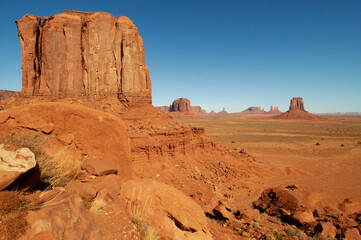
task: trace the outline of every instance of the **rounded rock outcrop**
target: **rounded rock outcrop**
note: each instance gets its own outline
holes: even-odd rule
[[[0,111],[0,136],[5,136],[23,133],[26,134],[40,133],[39,138],[47,138],[51,147],[44,148],[45,153],[61,162],[63,167],[73,166],[87,157],[95,158],[113,163],[118,166],[117,172],[123,179],[127,179],[131,178],[131,170],[130,149],[125,124],[121,119],[111,114],[88,108],[72,104],[60,103],[36,103],[8,110]]]

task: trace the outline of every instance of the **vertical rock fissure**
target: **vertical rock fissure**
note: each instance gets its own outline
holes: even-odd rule
[[[39,18],[33,15],[26,15],[21,19],[16,21],[22,50],[23,74],[23,93],[29,95],[39,95],[59,98],[73,96],[97,96],[118,95],[119,100],[131,103],[151,103],[151,84],[148,69],[145,63],[144,52],[144,47],[137,29],[131,20],[126,17],[116,18],[108,13],[89,13],[74,11],[67,11],[50,17]]]
[[[120,76],[119,80],[118,97],[120,93],[121,96],[123,92],[124,71],[123,73],[124,66],[123,63],[124,52],[123,39],[119,40],[121,41],[120,46]]]
[[[89,88],[87,78],[88,72],[87,68],[84,54],[85,50],[85,45],[86,37],[85,37],[87,29],[87,24],[83,18],[82,19],[82,24],[80,36],[81,55],[82,73],[82,84],[84,91],[83,95],[87,95],[86,93],[88,92]]]
[[[34,77],[32,93],[33,95],[37,94],[40,87],[41,69],[41,64],[42,60],[41,55],[41,45],[40,47],[41,41],[41,28],[37,28],[36,33],[35,52],[34,65],[35,63],[35,77]],[[39,27],[42,27],[42,18],[40,18],[38,24]]]

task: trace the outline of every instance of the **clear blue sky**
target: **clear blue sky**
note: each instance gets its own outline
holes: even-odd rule
[[[294,0],[247,0],[152,0],[147,1],[135,0],[92,0],[82,1],[76,0],[38,1],[19,0],[2,3],[0,44],[1,52],[0,77],[0,89],[21,90],[21,53],[15,21],[27,13],[43,17],[62,12],[66,9],[85,11],[103,11],[112,13],[116,17],[123,15],[130,17],[138,28],[145,44],[146,62],[151,74],[154,106],[169,105],[177,97],[188,97],[193,105],[199,105],[208,110],[221,111],[223,106],[230,112],[239,112],[250,106],[260,106],[268,109],[270,105],[277,106],[284,111],[288,108],[290,99],[295,96],[303,97],[306,109],[312,112],[361,111],[361,0],[304,0],[300,1]]]

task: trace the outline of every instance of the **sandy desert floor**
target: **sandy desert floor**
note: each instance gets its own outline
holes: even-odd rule
[[[226,146],[243,148],[252,155],[264,166],[264,175],[260,180],[264,185],[273,186],[295,184],[307,191],[312,192],[311,201],[323,204],[335,205],[342,202],[346,197],[361,202],[361,117],[343,116],[334,116],[326,115],[322,121],[307,121],[275,120],[269,117],[211,116],[204,117],[200,120],[182,121],[187,124],[204,126],[208,137],[218,143]]]

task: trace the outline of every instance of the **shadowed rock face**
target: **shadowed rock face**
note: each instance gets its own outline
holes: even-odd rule
[[[302,98],[300,97],[293,97],[295,98],[291,99],[289,110],[295,110],[293,109],[304,110],[302,111],[306,110],[304,108],[304,103]]]
[[[185,98],[179,98],[174,101],[170,107],[170,112],[189,112],[191,111],[191,107],[189,99]]]
[[[143,42],[136,27],[130,19],[123,16],[116,18],[112,14],[101,12],[89,13],[74,11],[65,11],[64,13],[42,18],[28,14],[16,22],[22,50],[22,63],[23,75],[22,94],[26,96],[40,95],[60,98],[78,96],[104,96],[117,94],[121,101],[132,102],[144,102],[151,103],[151,82],[148,69],[145,63]]]

